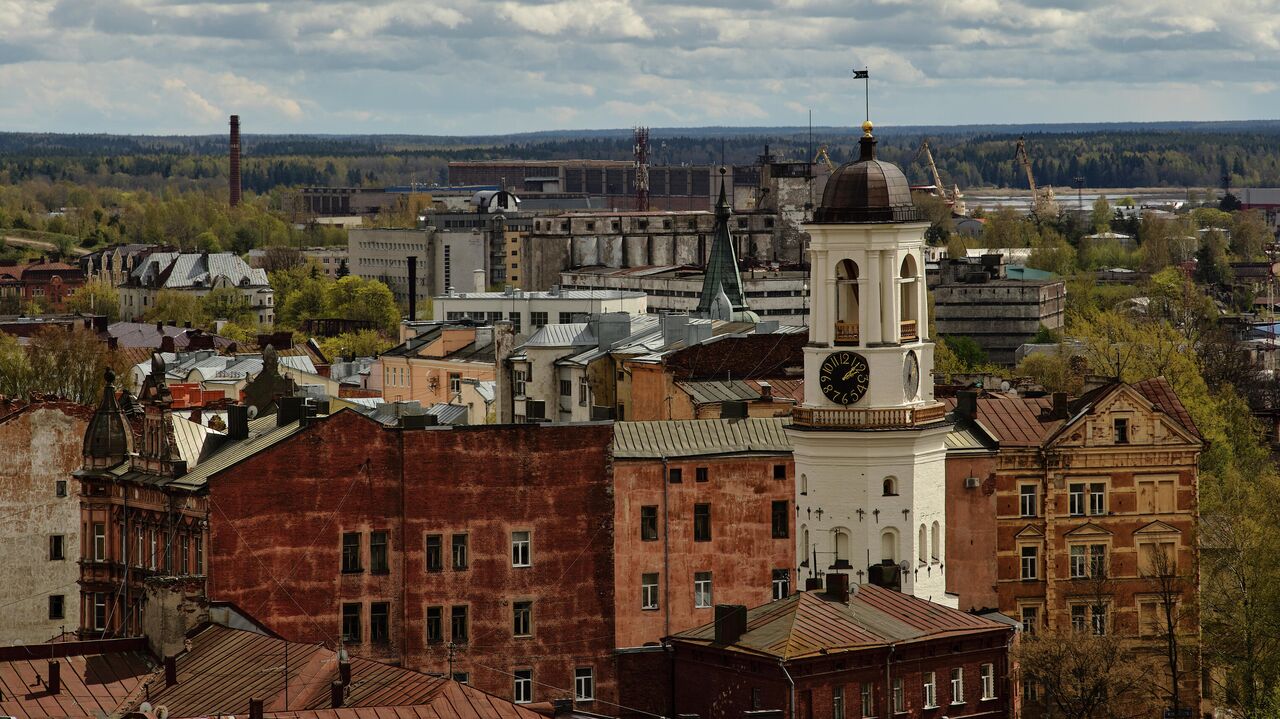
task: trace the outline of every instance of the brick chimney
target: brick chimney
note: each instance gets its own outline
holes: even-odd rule
[[[236,207],[241,201],[241,170],[240,166],[241,154],[240,125],[238,115],[230,115],[229,159],[230,164],[229,179],[230,207]]]
[[[746,631],[747,625],[747,608],[743,605],[719,605],[715,605],[715,636],[713,641],[717,644],[728,645],[736,643]]]
[[[956,415],[962,418],[972,420],[976,419],[978,394],[977,390],[967,389],[957,391],[956,397],[957,397]]]
[[[47,691],[51,694],[56,694],[60,693],[60,662],[51,659],[48,663]]]
[[[837,573],[826,574],[826,595],[833,600],[848,604],[850,596],[849,579],[848,575]]]
[[[1059,420],[1066,420],[1070,418],[1070,413],[1067,393],[1063,392],[1054,392],[1052,396],[1052,419]]]
[[[169,656],[164,659],[164,670],[166,687],[177,685],[176,657]]]

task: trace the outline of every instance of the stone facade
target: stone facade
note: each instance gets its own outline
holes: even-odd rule
[[[43,643],[79,627],[80,609],[76,587],[81,556],[81,539],[78,492],[69,474],[81,465],[80,446],[92,409],[62,401],[15,402],[0,400],[0,491],[0,514],[6,518],[0,525],[0,556],[4,556],[0,578],[0,598],[4,619],[0,624],[0,646]]]
[[[1014,353],[1019,346],[1033,339],[1041,326],[1053,330],[1062,329],[1065,321],[1066,291],[1063,281],[1035,280],[993,280],[980,283],[941,284],[933,288],[936,318],[936,330],[939,335],[968,337],[983,347],[992,362],[1013,364]]]

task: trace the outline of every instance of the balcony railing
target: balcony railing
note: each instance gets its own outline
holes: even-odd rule
[[[917,322],[914,320],[905,320],[900,323],[900,337],[902,342],[918,340],[918,335]]]
[[[835,345],[857,345],[859,341],[859,326],[857,323],[839,322],[835,322]]]
[[[823,409],[798,407],[792,410],[793,424],[810,427],[868,429],[918,426],[942,420],[945,416],[945,406],[939,402],[921,407],[907,408],[874,409],[840,408]]]

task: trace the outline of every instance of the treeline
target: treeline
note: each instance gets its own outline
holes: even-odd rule
[[[964,187],[1027,187],[1024,172],[1014,161],[1014,143],[1025,133],[1037,182],[1067,188],[1080,176],[1088,187],[1217,187],[1227,175],[1234,186],[1280,185],[1280,124],[1261,122],[1193,125],[1061,126],[942,128],[883,128],[877,132],[880,156],[901,165],[913,181],[928,182],[927,170],[915,160],[921,140],[928,136],[943,179]],[[560,160],[575,158],[630,160],[634,146],[626,131],[585,131],[488,137],[246,135],[241,180],[246,190],[264,194],[277,188],[310,185],[373,186],[448,182],[447,164],[452,161],[509,159]],[[228,167],[225,136],[153,137],[0,133],[0,184],[39,180],[131,189],[211,189],[225,187]],[[795,128],[705,128],[655,131],[651,137],[651,162],[660,165],[731,163],[751,164],[768,148],[771,155],[784,160],[807,160],[823,145],[837,163],[856,156],[858,132],[852,128],[818,128],[812,132]]]

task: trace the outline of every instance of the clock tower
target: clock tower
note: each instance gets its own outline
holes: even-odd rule
[[[944,604],[956,604],[945,595],[945,437],[949,429],[944,406],[933,398],[933,345],[929,337],[923,251],[927,221],[913,203],[906,178],[898,167],[876,159],[871,122],[863,124],[859,158],[838,168],[828,180],[822,201],[806,229],[810,235],[810,340],[804,351],[804,403],[795,409],[788,432],[793,446],[797,487],[799,579],[819,578],[831,573],[848,574],[851,583],[873,583]]]

